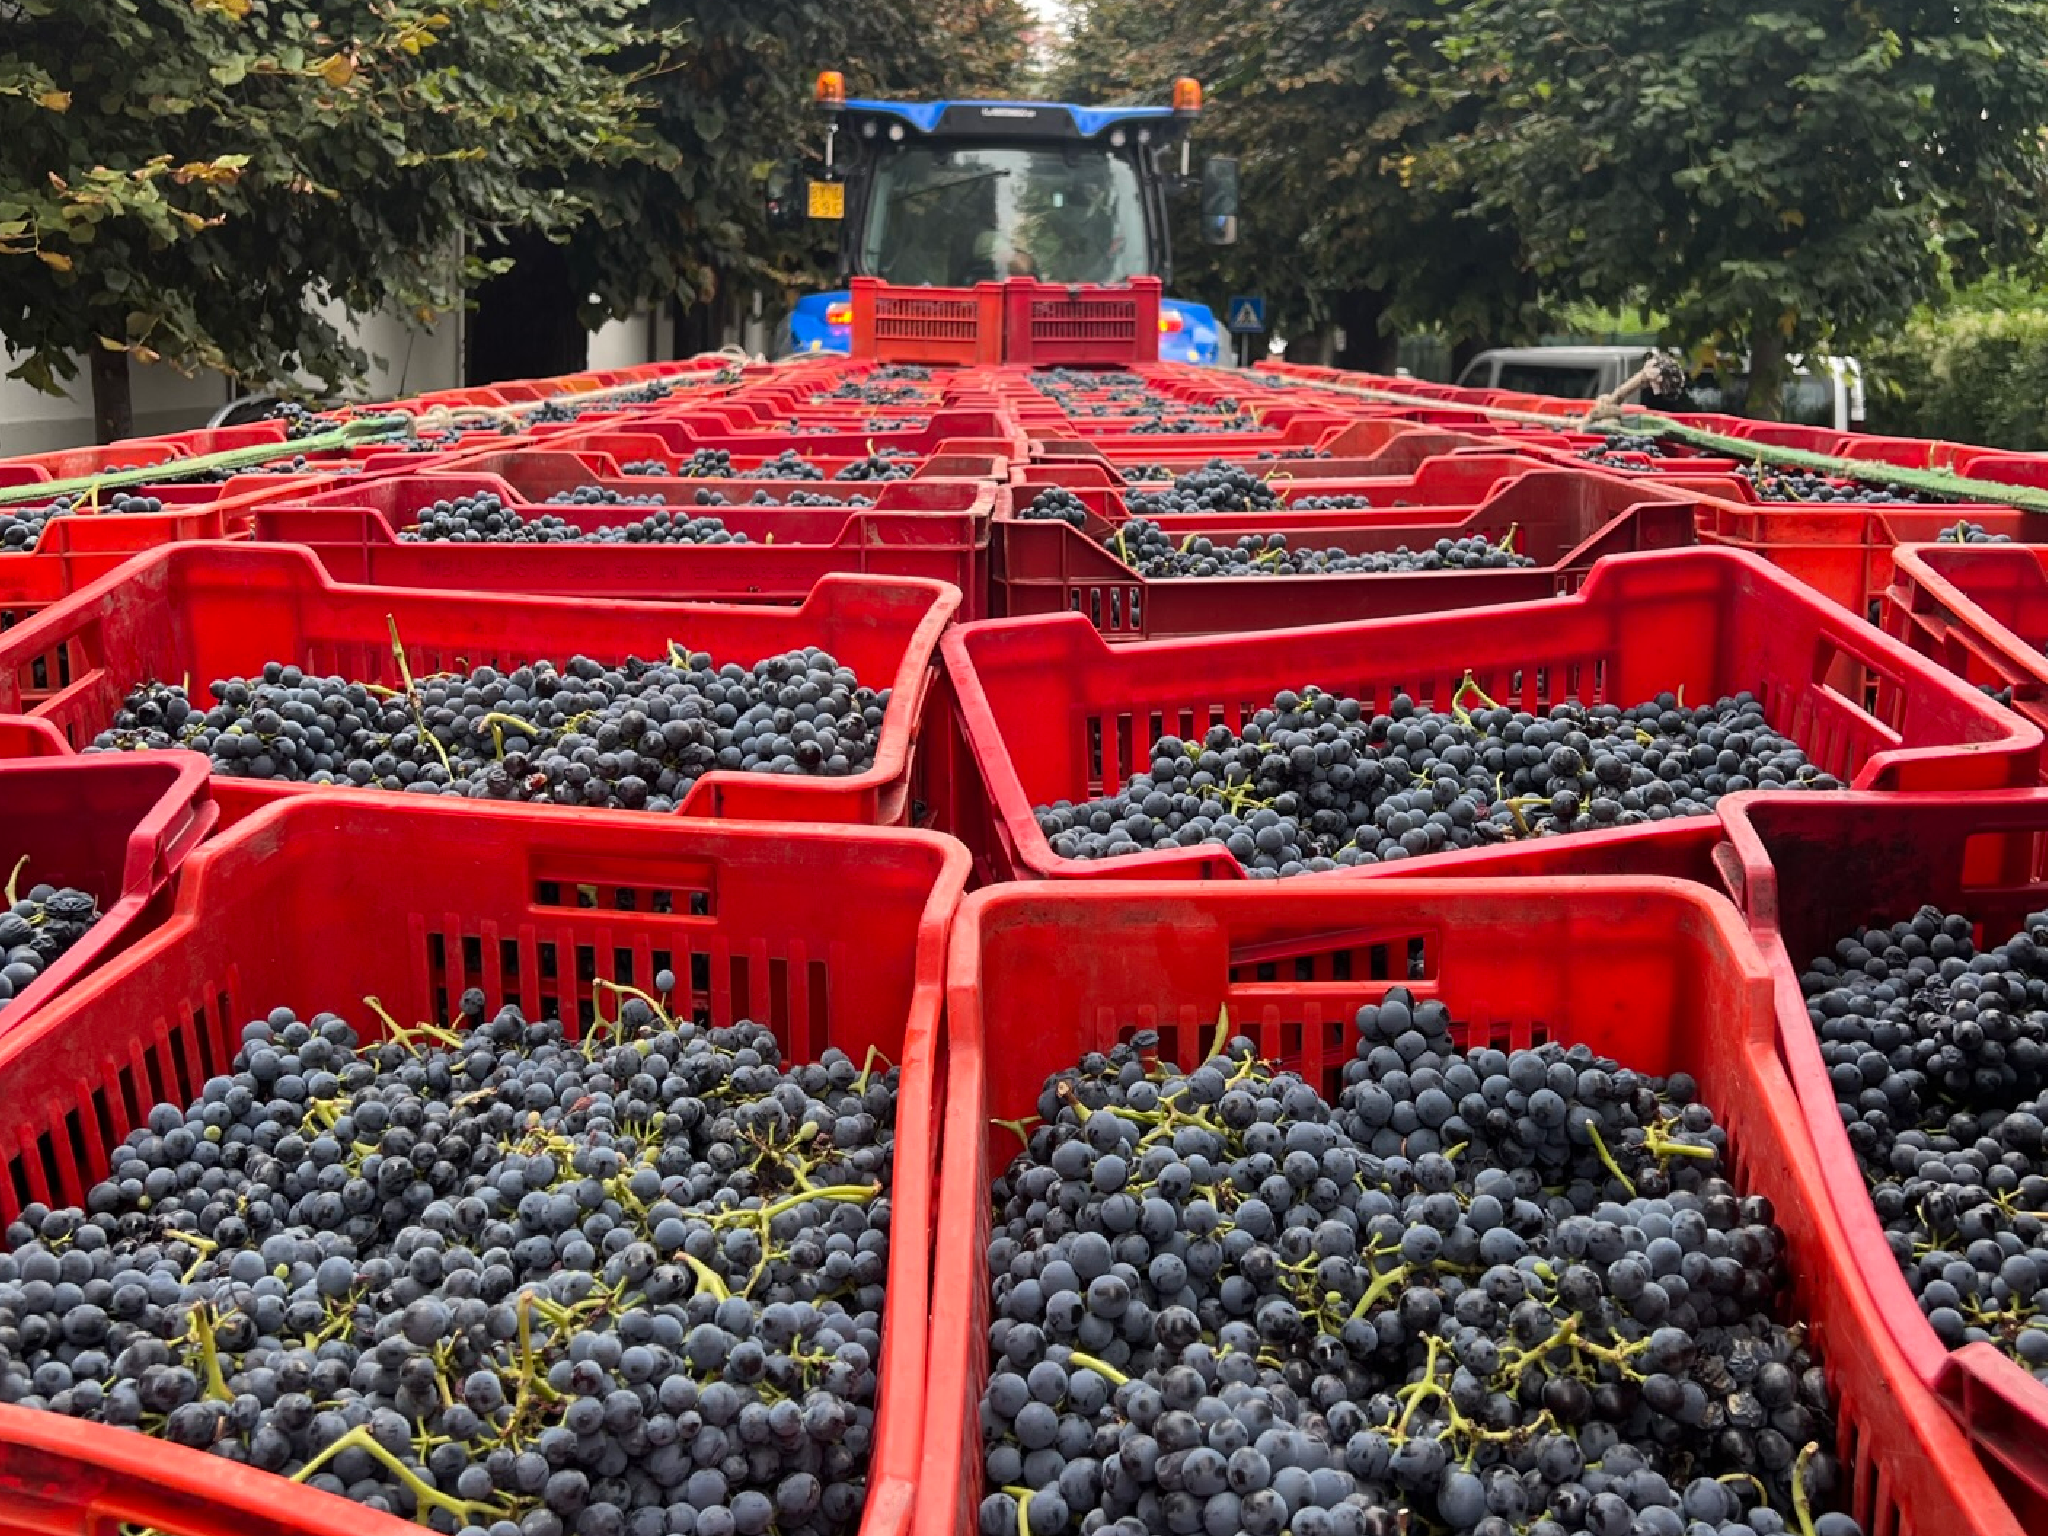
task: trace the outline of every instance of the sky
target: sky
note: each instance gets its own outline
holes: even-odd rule
[[[1064,0],[1022,0],[1026,7],[1043,23],[1056,27],[1063,25],[1066,11]]]

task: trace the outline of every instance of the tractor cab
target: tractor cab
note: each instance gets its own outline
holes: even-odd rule
[[[1211,161],[1199,183],[1187,175],[1188,133],[1200,110],[1200,88],[1192,79],[1177,84],[1174,105],[1094,108],[1034,101],[906,102],[845,98],[836,73],[820,78],[819,101],[828,116],[824,163],[811,168],[803,189],[804,213],[839,222],[841,275],[873,277],[897,286],[963,287],[1020,276],[1051,283],[1111,285],[1148,275],[1171,281],[1169,197],[1203,187],[1205,234],[1223,244],[1235,238],[1234,162]],[[791,351],[845,352],[851,345],[851,303],[845,291],[804,296],[790,319]],[[1213,364],[1219,353],[1219,328],[1208,306],[1167,298],[1160,311],[1160,358]]]

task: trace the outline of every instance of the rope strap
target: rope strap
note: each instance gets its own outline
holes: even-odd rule
[[[387,438],[413,436],[424,430],[445,430],[461,423],[489,423],[523,431],[525,418],[554,403],[589,402],[642,391],[655,382],[681,388],[732,382],[747,359],[744,353],[730,347],[709,355],[726,358],[729,366],[715,370],[667,375],[501,407],[436,405],[418,413],[390,412],[348,420],[327,431],[301,438],[255,444],[151,465],[0,488],[0,507],[52,500],[75,493],[96,496],[101,492],[219,469],[251,468],[295,456],[329,451]],[[139,449],[147,447],[149,439],[129,440]]]
[[[264,443],[151,465],[0,488],[0,506],[47,501],[75,493],[93,494],[214,469],[234,469],[259,465],[297,454],[328,451],[389,436],[402,435],[412,430],[416,418],[406,412],[360,418],[313,436],[281,442]],[[132,440],[137,448],[146,448],[148,440]]]
[[[2006,505],[2029,511],[2048,512],[2048,490],[1966,477],[1942,468],[1914,469],[1878,461],[1861,460],[1768,444],[1708,431],[1635,407],[1622,407],[1614,413],[1620,424],[1612,428],[1592,424],[1590,430],[1670,438],[1751,463],[1792,466],[1866,484],[1894,485],[1964,501]],[[1287,382],[1415,409],[1469,411],[1492,418],[1568,432],[1583,424],[1571,417],[1413,395],[1395,391],[1280,375]]]

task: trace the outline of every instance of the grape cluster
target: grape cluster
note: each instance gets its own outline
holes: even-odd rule
[[[0,1400],[158,1436],[461,1536],[835,1535],[855,1530],[865,1498],[887,1261],[895,1079],[829,1050],[817,1065],[785,1067],[771,1031],[749,1022],[719,1029],[671,1019],[656,999],[633,996],[581,1042],[470,991],[455,1029],[423,1025],[365,1044],[341,1017],[277,1011],[244,1027],[239,1054],[190,1106],[158,1105],[118,1148],[81,1209],[26,1205],[0,1258]]]
[[[0,1013],[84,936],[100,916],[96,897],[81,889],[38,884],[18,899],[16,884],[26,859],[17,864],[6,888],[7,909],[0,917]]]
[[[1282,505],[1270,481],[1245,467],[1214,458],[1203,468],[1175,476],[1169,489],[1161,491],[1135,491],[1128,494],[1126,503],[1131,514],[1150,517],[1215,511],[1230,512],[1272,511]]]
[[[608,526],[593,531],[587,536],[590,542],[610,544],[737,545],[752,543],[746,532],[726,529],[722,519],[714,517],[694,517],[676,510],[664,509],[630,523]]]
[[[161,484],[223,484],[241,476],[351,472],[358,467],[353,465],[316,465],[301,453],[266,461],[260,464],[235,467],[218,467],[164,475]]]
[[[1800,981],[1844,1123],[1893,1253],[1937,1335],[1952,1349],[1971,1342],[1992,1342],[2048,1383],[2048,1176],[2041,1171],[2048,1144],[2048,913],[2031,914],[2020,931],[1980,949],[1969,918],[1925,906],[1908,920],[1855,932],[1808,966]]]
[[[814,392],[809,400],[813,405],[847,400],[879,407],[923,400],[929,392],[913,386],[930,383],[931,375],[929,368],[915,365],[889,365],[874,369],[867,374],[847,378],[831,390]]]
[[[551,504],[592,505],[662,505],[662,498],[657,494],[626,495],[613,488],[592,484],[586,484],[552,494],[546,500]]]
[[[89,751],[190,747],[210,755],[219,773],[236,777],[562,805],[672,811],[702,774],[716,770],[840,777],[864,771],[874,761],[890,691],[868,689],[824,651],[809,649],[764,658],[749,668],[674,649],[666,660],[609,666],[587,658],[419,677],[406,694],[270,663],[257,679],[216,680],[204,705],[193,704],[183,688],[152,682],[135,691]]]
[[[1445,1005],[1398,988],[1357,1014],[1354,1052],[1335,1103],[1234,1040],[1190,1074],[1160,1063],[1150,1031],[1046,1081],[1025,1149],[994,1185],[989,1376],[982,1400],[983,1536],[1062,1533],[1385,1536],[1421,1528],[1464,1536],[1779,1536],[1841,1489],[1826,1380],[1805,1337],[1768,1316],[1787,1269],[1769,1201],[1739,1195],[1721,1171],[1726,1135],[1685,1075],[1656,1080],[1578,1046],[1459,1050]],[[1823,1512],[1811,1536],[1856,1536],[1853,1519]]]
[[[866,508],[874,505],[873,498],[857,494],[838,496],[796,489],[788,492],[779,500],[765,490],[758,490],[742,505],[757,506],[779,506],[787,508]],[[734,504],[724,492],[707,488],[701,488],[694,493],[694,504],[701,506],[721,506]]]
[[[1391,551],[1350,552],[1338,547],[1320,549],[1292,547],[1284,533],[1239,535],[1233,542],[1220,542],[1196,533],[1177,537],[1149,519],[1133,517],[1103,541],[1131,568],[1149,578],[1234,578],[1268,576],[1369,574],[1524,567],[1535,564],[1529,556],[1514,551],[1506,539],[1497,545],[1480,536],[1442,538],[1417,551],[1402,545]]]
[[[747,535],[726,529],[721,519],[694,517],[665,509],[629,523],[586,530],[554,514],[525,512],[506,506],[495,493],[481,492],[467,496],[440,500],[421,510],[417,524],[397,535],[402,542],[450,542],[480,544],[597,543],[729,544],[749,542]],[[581,505],[662,505],[659,496],[625,497],[593,486],[583,489],[597,493],[574,502]],[[567,503],[569,492],[549,498],[552,503]]]
[[[1085,528],[1089,515],[1088,507],[1073,490],[1063,487],[1049,487],[1035,494],[1028,506],[1019,510],[1018,517],[1029,520],[1055,520],[1064,522],[1077,529]]]
[[[1667,451],[1655,436],[1644,434],[1614,433],[1606,436],[1600,444],[1583,450],[1578,457],[1591,463],[1628,470],[1643,467],[1629,461],[1636,458],[1660,460],[1668,457]]]
[[[1332,450],[1305,446],[1296,446],[1282,449],[1262,449],[1257,451],[1255,457],[1262,460],[1281,459],[1301,460],[1316,459],[1328,459],[1334,457]]]
[[[499,434],[502,429],[493,423],[457,423],[433,432],[412,435],[377,443],[376,447],[381,451],[395,451],[419,454],[443,452],[458,445],[462,437],[475,433],[490,435]]]
[[[926,428],[929,424],[929,418],[924,416],[909,415],[905,416],[876,416],[867,418],[865,426],[868,431],[917,430]]]
[[[1069,416],[1086,419],[1135,414],[1146,419],[1130,427],[1132,432],[1206,432],[1249,429],[1256,426],[1237,400],[1227,397],[1212,401],[1187,401],[1153,390],[1142,379],[1127,373],[1090,373],[1056,369],[1033,375],[1033,386]]]
[[[61,498],[40,506],[0,509],[0,553],[26,553],[34,551],[47,524],[53,519],[70,514],[82,498],[76,495]]]
[[[1759,501],[1873,504],[1943,504],[1954,500],[1950,497],[1909,489],[1895,482],[1880,486],[1851,481],[1832,480],[1810,472],[1744,466],[1737,471],[1752,483]]]
[[[75,493],[36,507],[0,509],[0,553],[26,553],[35,551],[44,529],[51,520],[76,513],[86,500],[84,493]],[[97,515],[134,515],[160,513],[165,505],[159,497],[116,491],[99,503]]]
[[[824,471],[793,450],[786,449],[775,456],[764,461],[758,468],[744,472],[740,478],[780,480],[824,480]],[[725,473],[730,474],[730,457],[726,455],[727,469]]]
[[[1131,424],[1127,431],[1133,434],[1174,434],[1252,431],[1259,427],[1252,415],[1204,416],[1192,414],[1192,408],[1183,403],[1176,403],[1173,412],[1149,415]]]
[[[1960,520],[1953,525],[1943,528],[1937,537],[1937,542],[1961,544],[2001,544],[2014,542],[2007,534],[1992,534],[1980,524],[1970,520]]]
[[[668,477],[672,475],[682,476],[688,474],[688,470],[681,468],[673,470],[661,459],[629,461],[621,466],[621,473],[628,476],[643,477]],[[726,464],[729,471],[730,459],[729,453],[726,457]],[[715,474],[706,474],[699,477],[710,478]]]
[[[1175,478],[1172,471],[1164,465],[1155,463],[1127,467],[1122,472],[1122,477],[1125,482],[1134,484],[1156,481],[1170,481]]]
[[[666,399],[676,386],[667,381],[653,380],[636,389],[592,399],[577,395],[560,395],[550,398],[530,414],[529,421],[536,424],[573,422],[586,415],[613,413],[639,405],[654,404]]]
[[[833,479],[840,481],[890,481],[910,478],[919,456],[914,451],[892,446],[884,447],[848,464],[835,473]]]
[[[332,430],[338,424],[335,419],[315,412],[297,402],[281,401],[272,405],[264,419],[278,420],[284,423],[286,441],[314,436]]]
[[[1313,687],[1283,692],[1236,730],[1218,723],[1198,741],[1163,735],[1151,747],[1150,767],[1104,798],[1037,808],[1036,817],[1058,857],[1091,859],[1220,843],[1253,877],[1280,877],[1707,813],[1722,795],[1752,788],[1835,790],[1841,783],[1809,763],[1796,745],[1770,728],[1758,701],[1747,692],[1689,708],[1669,693],[1632,708],[1564,701],[1540,716],[1494,704],[1466,683],[1441,713],[1397,693],[1382,714]]]

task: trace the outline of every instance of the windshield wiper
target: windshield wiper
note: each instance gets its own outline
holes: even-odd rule
[[[909,189],[892,194],[890,201],[892,205],[917,197],[950,190],[989,179],[1006,178],[1012,174],[1008,169],[992,169],[940,183]]]

